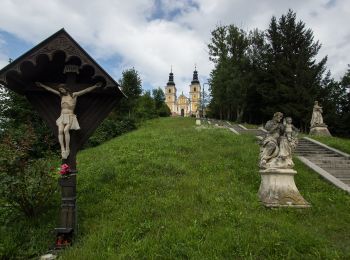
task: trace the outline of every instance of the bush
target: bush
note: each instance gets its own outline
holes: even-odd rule
[[[35,138],[30,128],[28,128],[24,135],[19,140],[12,136],[8,135],[1,140],[0,147],[0,176],[1,182],[0,191],[0,195],[4,202],[6,207],[18,210],[28,217],[36,217],[50,205],[52,201],[53,195],[57,189],[57,183],[54,177],[54,168],[50,162],[46,159],[41,159],[33,160],[30,155]]]
[[[157,112],[158,116],[163,117],[167,117],[171,115],[171,111],[168,106],[164,103],[162,103],[160,107],[161,108],[158,108]]]
[[[137,99],[137,103],[135,107],[135,118],[140,121],[156,118],[157,117],[157,113],[154,99],[152,97],[149,91],[146,91],[144,94]]]
[[[95,133],[91,136],[87,142],[86,147],[93,147],[98,145],[115,137],[130,131],[136,129],[136,125],[134,120],[125,118],[127,119],[117,120],[107,119],[102,122],[100,126],[96,129]]]

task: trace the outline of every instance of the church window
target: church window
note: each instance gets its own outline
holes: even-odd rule
[[[196,87],[194,87],[194,92],[196,92]]]
[[[169,89],[169,93],[171,93],[171,89]]]

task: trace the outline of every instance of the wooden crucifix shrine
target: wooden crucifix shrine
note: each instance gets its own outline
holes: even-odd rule
[[[61,248],[71,244],[77,223],[76,218],[76,176],[77,172],[76,161],[76,154],[98,126],[114,107],[124,96],[119,87],[118,83],[99,66],[63,28],[12,62],[0,71],[0,84],[22,95],[26,96],[29,101],[51,128],[60,144],[61,149],[62,165],[67,174],[58,180],[61,187],[61,205],[59,225],[56,229],[56,248]]]

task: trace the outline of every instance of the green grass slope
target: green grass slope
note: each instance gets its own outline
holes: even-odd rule
[[[305,210],[289,209],[266,209],[258,202],[257,193],[260,182],[257,165],[258,155],[258,146],[253,136],[237,136],[224,129],[210,128],[196,128],[194,119],[184,118],[166,118],[149,121],[138,130],[114,139],[98,147],[81,152],[78,157],[78,210],[79,232],[74,246],[62,253],[63,259],[168,259],[181,258],[204,259],[229,259],[242,258],[259,259],[266,258],[273,259],[290,258],[325,259],[350,258],[350,196],[322,180],[314,173],[296,160],[296,183],[304,198],[310,202],[313,207]]]

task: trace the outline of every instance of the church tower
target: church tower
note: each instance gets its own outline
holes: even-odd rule
[[[176,94],[176,89],[174,81],[174,76],[171,68],[171,71],[169,75],[169,79],[166,87],[165,88],[165,95],[166,99],[165,102],[168,106],[172,113],[172,114],[176,112],[176,108],[175,105],[177,97]]]
[[[201,110],[200,106],[201,102],[201,87],[200,83],[198,79],[198,73],[195,66],[195,69],[193,73],[193,80],[191,81],[190,90],[191,107],[191,111],[194,115],[196,113],[197,109]]]

